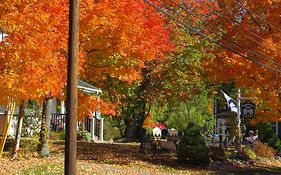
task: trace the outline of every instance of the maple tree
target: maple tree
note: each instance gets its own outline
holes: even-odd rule
[[[171,50],[173,46],[170,41],[169,36],[169,31],[163,27],[165,27],[164,20],[149,6],[142,1],[130,0],[125,0],[117,2],[111,2],[104,0],[93,4],[92,8],[87,8],[87,13],[81,16],[85,16],[81,22],[82,37],[81,46],[86,53],[87,61],[84,69],[86,79],[98,84],[100,80],[104,80],[108,76],[114,77],[127,82],[131,82],[137,79],[141,79],[140,70],[145,66],[145,62],[155,60],[165,60],[165,54]]]
[[[206,42],[191,36],[177,28],[173,28],[171,31],[171,39],[173,39],[175,46],[172,54],[167,56],[166,60],[161,60],[147,61],[144,68],[142,69],[141,74],[143,78],[140,80],[135,81],[129,84],[117,78],[108,76],[106,80],[100,82],[104,91],[103,95],[107,98],[117,103],[116,120],[122,119],[125,125],[124,136],[128,138],[138,138],[143,125],[147,125],[150,111],[153,105],[158,104],[161,106],[172,103],[176,101],[187,101],[192,95],[201,92],[198,90],[201,83],[200,64],[201,59],[209,56],[203,52]]]
[[[108,103],[98,97],[97,97],[94,95],[89,95],[79,91],[78,96],[79,101],[78,102],[78,118],[79,120],[83,120],[85,117],[92,116],[93,114],[93,112],[98,111],[102,113],[102,114],[115,116],[115,105],[112,103]]]
[[[154,104],[151,110],[152,118],[156,121],[160,121],[165,123],[170,128],[174,128],[178,130],[183,130],[189,126],[187,125],[192,124],[205,130],[202,130],[203,133],[212,133],[213,131],[214,121],[212,105],[212,98],[210,98],[209,91],[203,83],[198,89],[198,93],[193,93],[190,97],[185,100],[175,100],[167,102],[163,105],[159,104]]]
[[[47,2],[41,1],[5,1],[1,5],[1,11],[5,11],[5,14],[1,14],[1,24],[7,32],[8,35],[1,44],[0,48],[1,52],[1,92],[3,92],[3,97],[11,97],[15,99],[36,99],[40,101],[44,100],[47,97],[56,96],[60,96],[61,90],[65,85],[66,77],[66,58],[67,54],[66,50],[67,46],[67,22],[68,16],[67,12],[66,1],[51,1]]]
[[[0,23],[8,34],[1,46],[1,88],[4,97],[12,97],[18,99],[35,99],[41,101],[48,99],[53,96],[61,97],[61,93],[65,85],[66,75],[66,71],[67,22],[68,14],[67,1],[39,1],[27,0],[23,1],[11,0],[4,0],[0,7],[1,11]],[[80,17],[81,21],[81,57],[84,57],[86,61],[80,60],[80,65],[84,64],[84,71],[82,78],[103,87],[101,82],[109,76],[128,83],[141,79],[141,70],[146,66],[146,62],[156,60],[160,61],[166,59],[166,53],[170,51],[173,47],[169,37],[169,28],[165,28],[164,18],[155,13],[154,9],[144,3],[134,0],[125,0],[118,2],[110,2],[106,0],[100,1],[88,1],[86,0],[81,2],[81,13]],[[107,110],[99,109],[113,115],[115,113],[108,106],[98,103],[95,97],[87,97],[80,94],[80,116],[85,114],[85,109],[90,107],[96,109],[98,104]]]
[[[124,108],[131,105],[128,99],[133,99],[128,96],[130,92],[134,93],[134,91],[144,79],[142,70],[147,67],[147,62],[161,62],[167,59],[166,55],[174,47],[170,40],[170,36],[169,29],[164,22],[164,18],[155,13],[154,9],[146,4],[142,1],[130,0],[114,2],[104,1],[99,1],[87,10],[87,14],[82,14],[83,18],[81,22],[82,37],[81,46],[85,52],[86,61],[84,67],[84,72],[82,77],[90,82],[99,86],[103,91],[102,97],[116,104],[116,115],[126,121],[129,126],[132,116]],[[137,94],[135,98],[140,98]]]
[[[9,0],[5,0],[1,7],[1,26],[3,26],[9,35],[1,45],[2,80],[4,96],[11,96],[20,99],[37,99],[42,101],[46,96],[60,96],[61,91],[65,84],[66,69],[67,23],[68,12],[66,0],[45,2],[28,0],[24,1]],[[81,2],[81,49],[84,51],[87,58],[87,63],[84,67],[86,71],[84,75],[88,79],[96,83],[105,77],[109,74],[113,76],[129,82],[139,78],[140,69],[144,66],[145,61],[156,59],[165,59],[165,53],[171,50],[173,46],[169,41],[169,31],[164,29],[163,19],[155,13],[153,9],[147,5],[134,0],[117,2],[113,3],[108,1],[88,1],[86,0]],[[85,62],[80,60],[81,65]]]
[[[52,114],[45,109],[52,110],[49,102],[53,96],[61,97],[61,93],[66,81],[67,45],[68,14],[67,1],[47,1],[49,2],[28,0],[24,1],[10,0],[4,0],[0,7],[1,14],[0,19],[1,27],[7,32],[8,36],[0,43],[1,65],[0,69],[2,100],[7,101],[10,97],[17,101],[34,99],[44,103],[42,118],[42,124],[40,136],[41,146],[40,154],[44,155],[48,155],[48,145],[46,137],[48,132],[46,128],[50,124],[46,123]]]
[[[239,54],[234,53],[221,47],[214,47],[212,52],[216,57],[205,61],[204,71],[208,74],[208,81],[219,83],[228,81],[235,80],[236,87],[241,87],[244,91],[243,96],[255,96],[259,99],[255,101],[257,104],[257,117],[250,123],[256,123],[260,121],[267,122],[280,120],[280,93],[279,82],[278,78],[280,73],[280,53],[278,50],[280,46],[280,21],[279,16],[281,12],[276,9],[280,9],[281,1],[228,1],[220,0],[204,5],[203,1],[192,1],[198,11],[203,11],[205,15],[196,14],[201,17],[201,25],[205,29],[202,31],[209,35],[214,35],[219,42],[231,49]],[[202,19],[206,21],[204,23]]]

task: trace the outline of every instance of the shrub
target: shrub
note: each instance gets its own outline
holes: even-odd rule
[[[107,140],[116,140],[121,138],[121,132],[120,128],[118,124],[116,124],[116,121],[110,117],[108,117],[108,116],[104,118],[104,139]]]
[[[30,139],[26,138],[27,139],[22,138],[21,140],[21,144],[20,145],[22,149],[23,154],[28,157],[31,154],[36,154],[37,150],[37,147],[39,143],[39,139],[38,138],[34,138]]]
[[[272,125],[270,124],[259,123],[256,127],[257,130],[258,128],[259,134],[259,140],[264,143],[268,143],[269,146],[274,148],[277,152],[281,152],[281,142],[279,138],[276,134],[274,130],[272,129]]]
[[[20,145],[20,147],[18,151],[18,156],[21,157],[25,157],[36,156],[37,154],[37,147],[39,143],[39,139],[35,137],[36,138],[21,138]],[[15,140],[13,139],[7,139],[7,141],[5,145],[4,151],[13,151],[14,146],[15,142]]]
[[[146,137],[151,138],[153,137],[153,128],[149,127],[145,128],[145,133]]]
[[[12,151],[12,150],[14,146],[15,140],[10,138],[7,138],[6,142],[4,146],[4,151]]]
[[[56,131],[58,132],[54,131],[51,131],[50,134],[49,138],[52,140],[65,140],[65,131]]]
[[[81,127],[78,132],[77,135],[77,140],[90,141],[91,139],[91,132],[90,134],[87,130],[86,131],[84,127]]]
[[[218,147],[210,146],[209,148],[210,154],[210,158],[215,161],[222,161],[226,160],[226,155],[224,149],[222,147]]]
[[[177,147],[177,157],[179,161],[187,161],[192,164],[201,165],[206,165],[210,164],[210,161],[209,150],[207,146],[201,133],[199,128],[193,125],[191,125],[188,127],[189,128],[184,130],[184,135]]]
[[[108,127],[104,129],[104,139],[107,140],[115,140],[121,138],[120,130],[116,127]]]
[[[243,148],[243,149],[245,153],[248,157],[249,159],[254,160],[257,158],[257,157],[254,151],[253,152],[253,148],[252,150],[251,147],[247,145]]]
[[[41,124],[41,120],[40,120],[42,113],[42,105],[34,100],[28,100],[27,104],[26,102],[25,105],[25,116],[23,121],[22,132],[22,136],[25,137],[33,137],[33,136],[38,134],[39,135],[41,128],[40,129]]]
[[[228,156],[227,157],[231,159],[234,159],[242,161],[247,161],[254,160],[258,157],[257,156],[253,150],[252,150],[250,146],[247,145],[237,152],[236,151],[228,152]]]
[[[249,161],[250,159],[249,155],[248,155],[244,149],[243,149],[239,151],[238,151],[236,155],[235,154],[236,157],[234,158],[242,161]]]
[[[147,127],[142,129],[141,137],[140,142],[141,142],[140,146],[140,150],[141,152],[145,152],[146,153],[150,151],[155,152],[157,151],[157,146],[158,146],[156,141],[153,138],[153,128]]]
[[[267,158],[273,158],[275,156],[276,152],[276,150],[275,150],[271,147],[269,147],[267,143],[257,142],[256,142],[253,147],[253,151],[257,154],[256,155]]]

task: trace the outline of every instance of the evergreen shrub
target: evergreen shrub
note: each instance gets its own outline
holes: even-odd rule
[[[191,164],[200,165],[209,165],[210,163],[209,149],[206,144],[202,135],[199,128],[194,125],[189,125],[189,127],[188,128],[184,130],[184,135],[177,147],[177,156],[178,160],[182,162],[186,162],[186,161]]]
[[[275,130],[274,131],[271,124],[268,124],[260,123],[256,126],[256,130],[257,128],[259,132],[259,140],[264,143],[265,143],[269,144],[267,145],[273,148],[279,153],[281,153],[281,143],[280,138],[276,135]]]

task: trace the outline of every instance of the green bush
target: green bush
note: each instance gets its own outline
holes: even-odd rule
[[[279,138],[276,134],[274,130],[272,128],[271,124],[268,124],[260,123],[254,128],[258,129],[259,133],[259,140],[264,143],[268,143],[269,146],[274,148],[276,151],[280,153],[281,151],[281,142]]]
[[[35,137],[36,138],[23,138],[22,136],[20,143],[20,147],[18,152],[18,156],[21,157],[27,158],[33,156],[37,156],[37,147],[39,143],[39,139]],[[9,140],[8,142],[9,147],[7,151],[13,151],[14,146],[15,142],[14,138],[13,140]]]
[[[115,140],[121,138],[120,130],[116,127],[108,127],[104,129],[104,139],[107,140]]]
[[[89,133],[84,127],[80,127],[82,128],[79,128],[77,135],[77,140],[90,141],[91,139],[91,133]]]
[[[30,139],[26,138],[26,139],[23,138],[22,137],[20,146],[22,149],[23,154],[27,157],[30,155],[38,153],[37,152],[37,147],[39,143],[39,139],[38,138],[34,138]]]
[[[149,127],[145,127],[147,128],[144,128],[145,133],[143,134],[145,134],[145,138],[148,139],[152,139],[153,137],[153,128]]]
[[[109,117],[105,117],[104,120],[104,140],[116,140],[120,138],[121,138],[121,134],[120,129],[114,120]]]
[[[238,151],[233,151],[227,152],[227,158],[229,159],[233,159],[241,161],[245,161],[256,160],[257,158],[257,156],[251,147],[247,145],[248,146],[245,146],[240,150],[237,152]]]
[[[52,140],[65,140],[65,131],[53,131],[51,132],[50,133],[50,137],[48,137]]]
[[[252,150],[251,147],[247,145],[243,148],[243,149],[245,153],[248,157],[249,159],[254,160],[257,158],[257,157],[254,151],[253,152],[253,148]]]
[[[191,125],[188,127],[189,128],[184,130],[184,135],[177,147],[177,157],[179,161],[183,161],[184,162],[186,161],[192,164],[199,165],[206,165],[210,164],[209,148],[207,146],[201,133],[199,128],[193,125]]]
[[[249,156],[244,149],[240,150],[235,154],[234,160],[235,159],[242,161],[247,161],[251,160]]]

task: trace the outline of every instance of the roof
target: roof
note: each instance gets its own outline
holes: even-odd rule
[[[97,93],[97,94],[102,92],[102,90],[84,81],[80,80],[78,80],[78,89],[79,89],[88,94],[90,94]]]
[[[167,128],[165,124],[160,122],[157,122],[156,125],[156,127],[160,128],[162,131],[162,129],[166,129]]]

